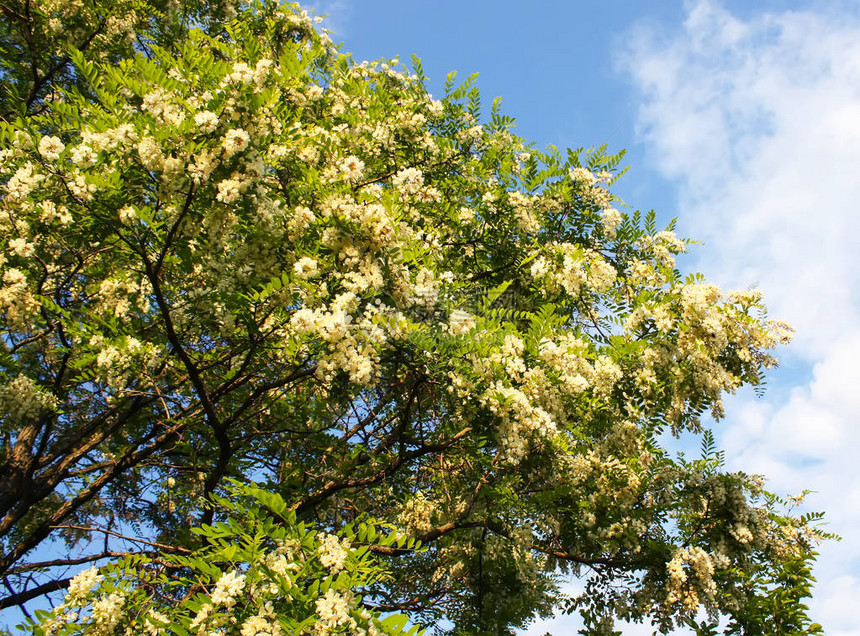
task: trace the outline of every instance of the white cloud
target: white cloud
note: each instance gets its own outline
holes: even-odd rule
[[[834,344],[814,367],[812,379],[809,383],[794,387],[784,404],[775,404],[772,400],[740,399],[730,405],[734,413],[729,426],[722,437],[722,441],[734,468],[766,474],[770,479],[771,487],[782,492],[798,492],[805,488],[815,489],[818,494],[811,499],[814,507],[822,506],[828,509],[828,518],[834,530],[849,539],[840,548],[841,554],[860,560],[860,543],[850,536],[854,528],[860,527],[860,489],[852,488],[860,483],[854,451],[860,447],[860,367],[856,364],[860,356],[860,334],[855,334]]]
[[[858,324],[858,300],[852,290],[860,287],[860,268],[855,267],[856,251],[851,239],[860,229],[855,202],[860,201],[860,181],[854,175],[860,163],[860,24],[855,18],[799,12],[763,15],[745,23],[709,1],[693,5],[678,37],[660,42],[647,30],[636,31],[623,65],[643,95],[638,128],[658,168],[679,182],[681,227],[709,245],[701,267],[730,286],[759,285],[767,292],[774,314],[792,319],[799,331],[797,351],[813,360],[820,348]]]
[[[639,91],[638,131],[656,167],[678,185],[679,224],[685,233],[705,241],[698,266],[710,277],[730,288],[756,284],[764,291],[773,315],[793,323],[799,331],[790,354],[811,369],[809,376],[788,387],[780,404],[770,393],[762,400],[732,399],[722,441],[735,468],[767,474],[775,491],[817,490],[811,507],[826,509],[833,530],[844,535],[843,543],[825,545],[816,573],[819,580],[813,608],[829,633],[858,635],[855,607],[860,603],[860,539],[853,530],[860,526],[860,464],[854,456],[860,444],[860,181],[860,15],[847,12],[787,11],[740,19],[712,1],[690,4],[687,19],[676,33],[642,27],[635,31],[618,64]]]

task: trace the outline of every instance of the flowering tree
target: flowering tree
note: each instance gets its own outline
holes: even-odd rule
[[[420,62],[410,75],[393,64],[355,64],[297,6],[273,3],[4,1],[0,28],[0,568],[9,592],[0,607],[19,605],[51,591],[70,587],[63,610],[92,603],[90,618],[55,620],[42,628],[107,632],[147,620],[151,633],[242,632],[253,615],[279,629],[320,633],[401,627],[379,623],[374,612],[406,612],[417,625],[444,619],[462,633],[504,633],[560,606],[581,611],[589,633],[607,633],[614,618],[652,620],[660,630],[693,623],[701,609],[736,633],[814,632],[800,599],[808,594],[818,515],[794,516],[758,477],[724,470],[703,414],[722,415],[721,396],[745,384],[759,385],[774,347],[791,336],[787,325],[767,319],[757,292],[728,292],[675,268],[675,257],[686,250],[671,228],[656,229],[653,215],[625,214],[610,190],[621,159],[602,150],[539,153],[514,134],[495,102],[487,119],[473,84],[448,78],[444,98],[436,101],[426,91]],[[316,538],[302,552],[278,552],[285,540],[351,534],[358,519],[396,526],[418,543],[375,542],[367,533],[354,536],[363,570],[342,580],[322,563],[304,570]],[[303,573],[302,603],[278,603],[296,578],[275,580],[270,607],[258,555],[280,554]],[[71,576],[68,568],[109,558],[149,559],[161,568],[114,566],[96,596],[86,596],[99,574]],[[672,457],[660,445],[660,434],[702,434],[704,455],[699,460]],[[255,483],[248,521],[239,516],[224,489],[233,480]],[[557,586],[563,573],[582,577],[585,593],[566,599]],[[355,622],[324,622],[340,593]],[[216,545],[232,569],[202,567]],[[241,531],[222,537],[212,524],[228,516]],[[149,607],[139,599],[155,584],[166,601]],[[67,556],[40,562],[46,545]],[[115,615],[116,621],[98,628],[94,616]],[[212,607],[228,622],[208,625]]]

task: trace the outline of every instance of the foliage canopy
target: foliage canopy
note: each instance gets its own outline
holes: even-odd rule
[[[698,276],[682,277],[674,263],[687,244],[649,214],[625,213],[610,191],[622,158],[601,150],[540,152],[511,133],[513,122],[494,101],[487,118],[472,77],[462,84],[449,76],[441,101],[429,96],[419,61],[408,74],[395,63],[358,64],[337,50],[302,9],[288,4],[136,0],[7,0],[0,25],[0,331],[0,571],[10,587],[2,608],[70,587],[64,606],[34,621],[44,633],[136,629],[156,633],[401,633],[407,614],[412,624],[470,633],[505,634],[558,607],[583,614],[587,633],[611,633],[613,619],[650,620],[661,630],[695,622],[698,611],[728,618],[728,633],[816,632],[799,599],[808,595],[818,515],[797,516],[755,476],[726,472],[703,415],[722,416],[721,397],[745,384],[760,385],[774,347],[791,337],[788,326],[768,319],[756,291],[725,292]],[[674,457],[660,445],[663,433],[702,435],[702,458]],[[586,592],[569,599],[558,588],[564,574],[581,576]],[[114,564],[71,577],[69,567],[109,560]],[[45,546],[69,556],[40,562]]]

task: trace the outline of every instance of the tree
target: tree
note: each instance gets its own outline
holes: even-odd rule
[[[94,603],[124,589],[131,608],[153,579],[181,624],[220,588],[215,571],[200,569],[217,544],[222,564],[236,558],[232,576],[256,577],[252,555],[276,545],[258,532],[314,537],[347,531],[367,562],[352,580],[312,567],[304,590],[353,589],[367,612],[406,612],[417,625],[447,619],[459,633],[505,633],[558,606],[583,613],[589,633],[608,633],[613,618],[653,621],[662,630],[693,621],[700,608],[750,634],[776,624],[814,632],[800,599],[808,594],[819,515],[796,516],[754,476],[725,472],[703,414],[722,415],[722,394],[761,382],[775,346],[788,340],[791,328],[767,318],[758,292],[725,292],[698,276],[682,277],[674,262],[687,243],[655,225],[655,214],[623,213],[610,190],[622,158],[601,149],[539,152],[511,133],[514,122],[495,101],[485,121],[478,89],[449,76],[442,101],[427,94],[420,62],[407,74],[394,63],[355,64],[293,4],[87,1],[3,4],[0,193],[2,349],[0,353],[0,535],[7,608],[72,585],[70,600],[84,605],[96,572],[71,578],[71,566],[122,558]],[[663,432],[703,435],[702,458],[673,457],[659,443]],[[557,586],[562,574],[576,574],[588,583],[582,596],[566,599]],[[317,612],[275,609],[284,631]],[[34,550],[48,545],[68,556],[39,562]],[[260,608],[250,596],[234,629]],[[237,501],[247,502],[249,520],[237,515]]]

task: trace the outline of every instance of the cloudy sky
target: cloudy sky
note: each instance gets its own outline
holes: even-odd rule
[[[822,546],[813,611],[829,635],[860,636],[860,534],[860,400],[860,86],[860,2],[671,0],[534,1],[528,5],[502,0],[395,2],[379,0],[320,0],[317,12],[331,14],[328,25],[358,60],[420,55],[432,90],[439,92],[447,72],[480,73],[478,84],[487,101],[502,95],[505,112],[517,118],[517,132],[540,146],[587,147],[608,143],[611,150],[627,149],[631,169],[616,190],[633,209],[656,209],[664,222],[678,216],[680,233],[703,241],[683,266],[703,273],[726,288],[760,287],[765,293],[772,316],[790,321],[797,329],[796,341],[785,351],[763,399],[744,392],[727,402],[728,417],[716,428],[732,468],[766,474],[772,490],[789,494],[812,488],[811,508],[827,510],[830,528],[845,540]],[[528,634],[571,633],[576,629],[567,617],[535,625]],[[650,629],[630,627],[625,634],[651,633]]]

